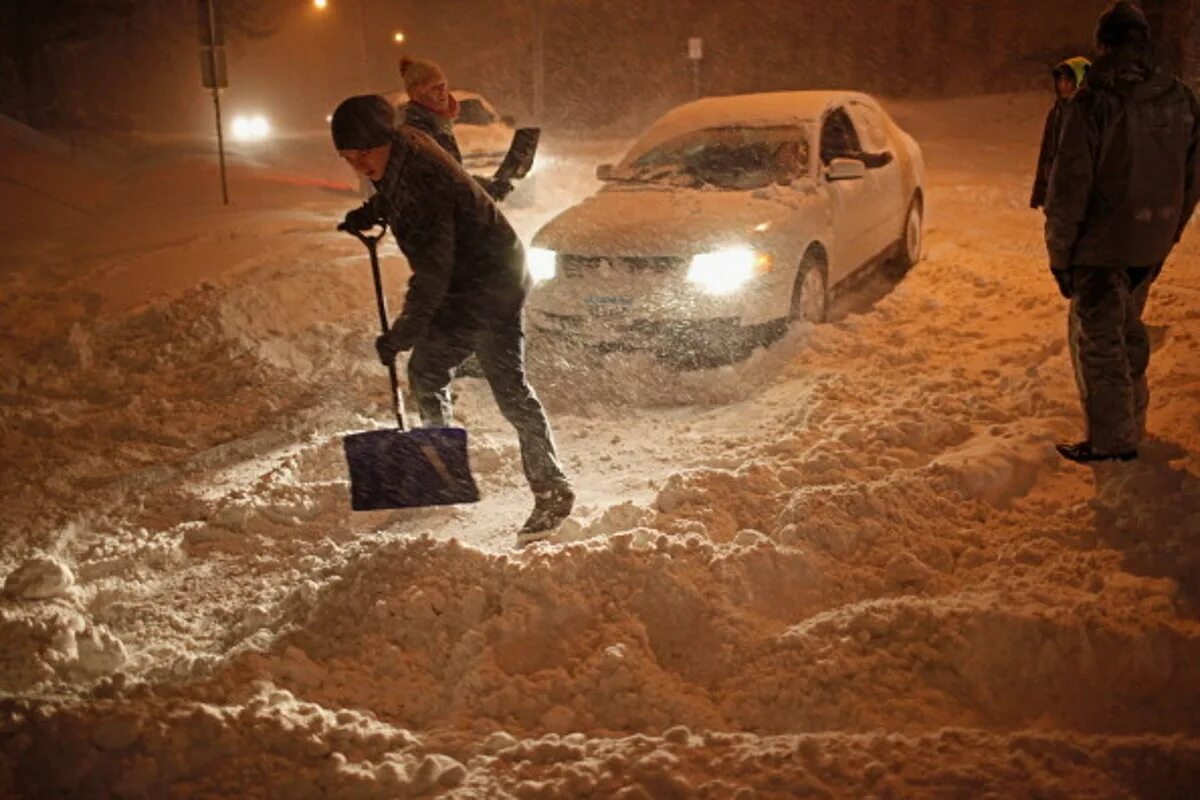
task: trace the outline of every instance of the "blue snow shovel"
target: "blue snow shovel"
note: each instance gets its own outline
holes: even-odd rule
[[[445,505],[478,502],[479,492],[470,470],[467,447],[467,432],[460,428],[424,428],[409,430],[406,424],[404,403],[398,382],[396,367],[393,362],[388,368],[393,409],[398,424],[397,428],[351,434],[344,437],[343,446],[350,472],[352,509],[358,511]],[[390,326],[377,252],[377,243],[386,232],[368,235],[342,225],[338,228],[355,236],[367,247],[370,257],[379,316],[382,329],[386,335]]]

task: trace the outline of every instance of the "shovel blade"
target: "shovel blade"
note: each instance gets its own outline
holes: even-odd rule
[[[470,470],[467,448],[467,431],[457,428],[424,428],[405,431],[392,429],[356,433],[344,437],[343,446],[350,472],[352,509],[357,511],[447,505],[479,501],[479,492]]]

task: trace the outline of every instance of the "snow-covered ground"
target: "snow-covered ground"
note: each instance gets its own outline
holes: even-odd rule
[[[924,145],[928,166],[927,258],[897,286],[879,280],[843,302],[834,323],[801,329],[742,363],[688,373],[617,355],[575,364],[545,342],[532,341],[532,370],[581,500],[556,543],[512,549],[530,502],[513,436],[477,379],[457,384],[485,500],[467,508],[351,514],[339,436],[387,423],[385,378],[373,356],[371,283],[360,244],[331,230],[355,196],[325,141],[299,138],[231,158],[231,208],[222,208],[211,154],[161,142],[132,161],[82,158],[0,128],[0,580],[0,796],[698,798],[919,796],[1186,797],[1200,780],[1200,234],[1187,235],[1152,293],[1151,440],[1138,463],[1083,469],[1058,461],[1052,443],[1078,435],[1081,420],[1064,340],[1065,308],[1046,272],[1040,218],[1026,204],[1047,97],[1013,95],[948,102],[891,102],[889,109]],[[524,235],[593,188],[593,166],[620,153],[622,142],[548,142],[536,204],[511,214]],[[384,264],[398,303],[404,262],[390,245]]]

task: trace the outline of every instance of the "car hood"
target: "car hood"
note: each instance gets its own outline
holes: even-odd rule
[[[494,163],[498,166],[507,151],[513,137],[513,130],[503,125],[494,124],[485,126],[463,125],[456,125],[454,131],[456,139],[466,162]]]
[[[563,212],[546,224],[533,238],[533,246],[585,256],[619,255],[632,256],[685,256],[717,248],[742,244],[753,245],[813,197],[815,190],[807,180],[788,186],[772,186],[747,192],[698,189],[631,187],[608,187]]]

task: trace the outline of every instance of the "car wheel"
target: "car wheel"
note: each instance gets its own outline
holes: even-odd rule
[[[828,310],[828,293],[825,269],[818,259],[806,257],[800,269],[793,294],[790,317],[791,321],[805,321],[813,323],[821,323],[826,321]]]
[[[900,246],[898,265],[902,271],[906,272],[918,263],[921,257],[923,238],[923,209],[920,197],[914,196],[911,202],[905,218],[905,225]]]

